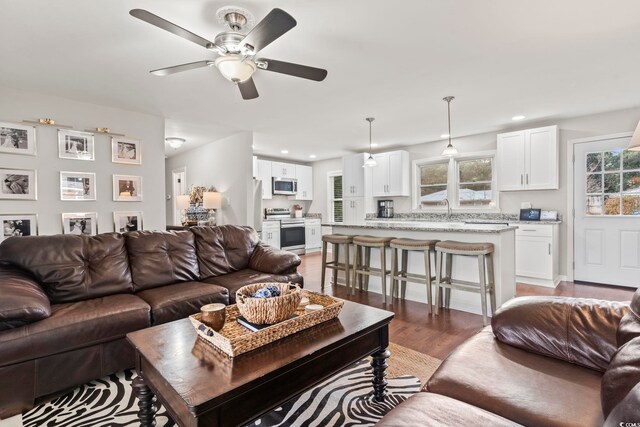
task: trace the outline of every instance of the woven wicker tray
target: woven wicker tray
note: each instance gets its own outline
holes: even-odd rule
[[[303,310],[296,311],[297,317],[279,323],[255,332],[249,330],[236,321],[240,314],[235,304],[227,306],[225,326],[217,332],[200,322],[201,317],[200,312],[189,317],[196,330],[199,339],[232,357],[242,354],[283,338],[287,336],[337,317],[345,301],[340,299],[306,290],[302,290],[302,296],[309,298],[311,304],[323,305],[324,309],[308,313]]]

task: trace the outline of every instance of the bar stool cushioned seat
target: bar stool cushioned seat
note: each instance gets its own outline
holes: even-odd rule
[[[353,236],[349,235],[333,234],[322,235],[322,241],[325,242],[335,244],[345,244],[352,243],[353,241]]]
[[[437,243],[437,247],[445,252],[463,252],[469,255],[480,255],[490,253],[494,251],[494,245],[491,243],[472,243],[453,241],[442,241]]]
[[[372,236],[361,235],[353,237],[353,243],[364,246],[369,246],[373,247],[386,246],[390,243],[390,241],[394,239],[393,237],[380,237]]]
[[[434,248],[435,244],[439,242],[438,240],[422,240],[403,238],[396,238],[391,241],[390,244],[392,247],[396,247],[399,249],[405,247],[409,249],[413,249]]]

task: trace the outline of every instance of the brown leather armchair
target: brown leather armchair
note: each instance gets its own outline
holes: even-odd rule
[[[233,303],[236,289],[247,284],[265,281],[302,283],[302,277],[295,271],[301,260],[297,255],[263,245],[253,228],[226,225],[218,227],[194,227],[186,231],[161,232],[153,231],[138,231],[124,234],[108,233],[92,236],[58,235],[7,238],[0,245],[0,419],[22,412],[33,406],[35,398],[49,395],[134,365],[134,352],[124,337],[129,332],[182,318],[197,312],[202,305],[215,302]]]
[[[521,297],[507,302],[494,314],[491,327],[487,327],[452,352],[427,383],[422,393],[411,397],[391,411],[381,421],[378,426],[468,425],[586,426],[617,425],[624,423],[640,423],[640,290],[637,290],[630,304],[600,300],[556,297]]]

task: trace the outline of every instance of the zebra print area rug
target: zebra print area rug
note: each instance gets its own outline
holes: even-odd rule
[[[388,397],[382,404],[372,400],[371,369],[368,359],[364,359],[325,381],[313,389],[290,401],[248,426],[294,426],[298,427],[335,426],[368,426],[373,425],[392,408],[420,389],[420,380],[412,375],[389,379],[388,390]],[[24,414],[22,419],[24,427],[89,427],[105,426],[114,427],[139,425],[136,416],[138,406],[130,383],[135,374],[132,370],[126,370],[101,379],[90,382],[57,399],[39,406]],[[176,425],[167,415],[163,407],[160,407],[156,420],[156,427],[168,427]]]

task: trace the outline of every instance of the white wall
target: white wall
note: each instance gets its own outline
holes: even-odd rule
[[[567,205],[567,154],[568,140],[626,132],[633,132],[640,118],[640,108],[629,109],[573,118],[522,123],[511,126],[502,132],[558,124],[560,129],[560,188],[555,190],[500,192],[500,208],[503,213],[518,213],[522,202],[531,202],[533,207],[558,211],[564,220],[573,208]],[[314,163],[314,201],[309,209],[327,215],[326,196],[326,171],[341,169],[340,159],[331,159]],[[452,144],[462,153],[496,150],[496,132],[463,137],[454,139]],[[403,149],[411,152],[411,160],[439,156],[446,145],[446,141],[440,141],[402,147],[401,142],[393,149]],[[562,275],[567,275],[567,238],[572,236],[567,229],[567,223],[564,221],[560,227],[560,244],[561,248],[560,271]],[[412,205],[410,196],[394,198],[395,212],[410,212]]]
[[[204,186],[213,186],[224,195],[225,203],[218,213],[218,224],[234,224],[245,225],[251,223],[253,209],[252,182],[252,148],[253,136],[251,132],[242,132],[190,150],[178,155],[167,158],[165,163],[166,175],[166,195],[172,194],[172,170],[186,166],[187,189],[193,185]],[[166,200],[167,224],[173,224],[173,200]]]
[[[62,232],[61,213],[98,212],[98,232],[109,232],[114,230],[113,211],[142,211],[144,229],[165,229],[164,194],[164,119],[161,117],[76,101],[8,88],[0,87],[0,121],[20,123],[24,120],[36,120],[40,118],[52,118],[59,124],[72,126],[76,130],[90,130],[99,127],[108,127],[111,131],[142,140],[142,165],[131,165],[112,163],[110,136],[101,134],[95,134],[95,161],[85,161],[58,158],[57,126],[36,126],[37,157],[9,154],[0,154],[0,168],[37,169],[37,201],[0,200],[0,214],[21,213],[38,213],[39,234],[54,234]],[[97,188],[97,201],[60,201],[60,171],[87,172],[96,172]],[[112,197],[112,174],[138,175],[143,177],[143,202],[113,202]]]

